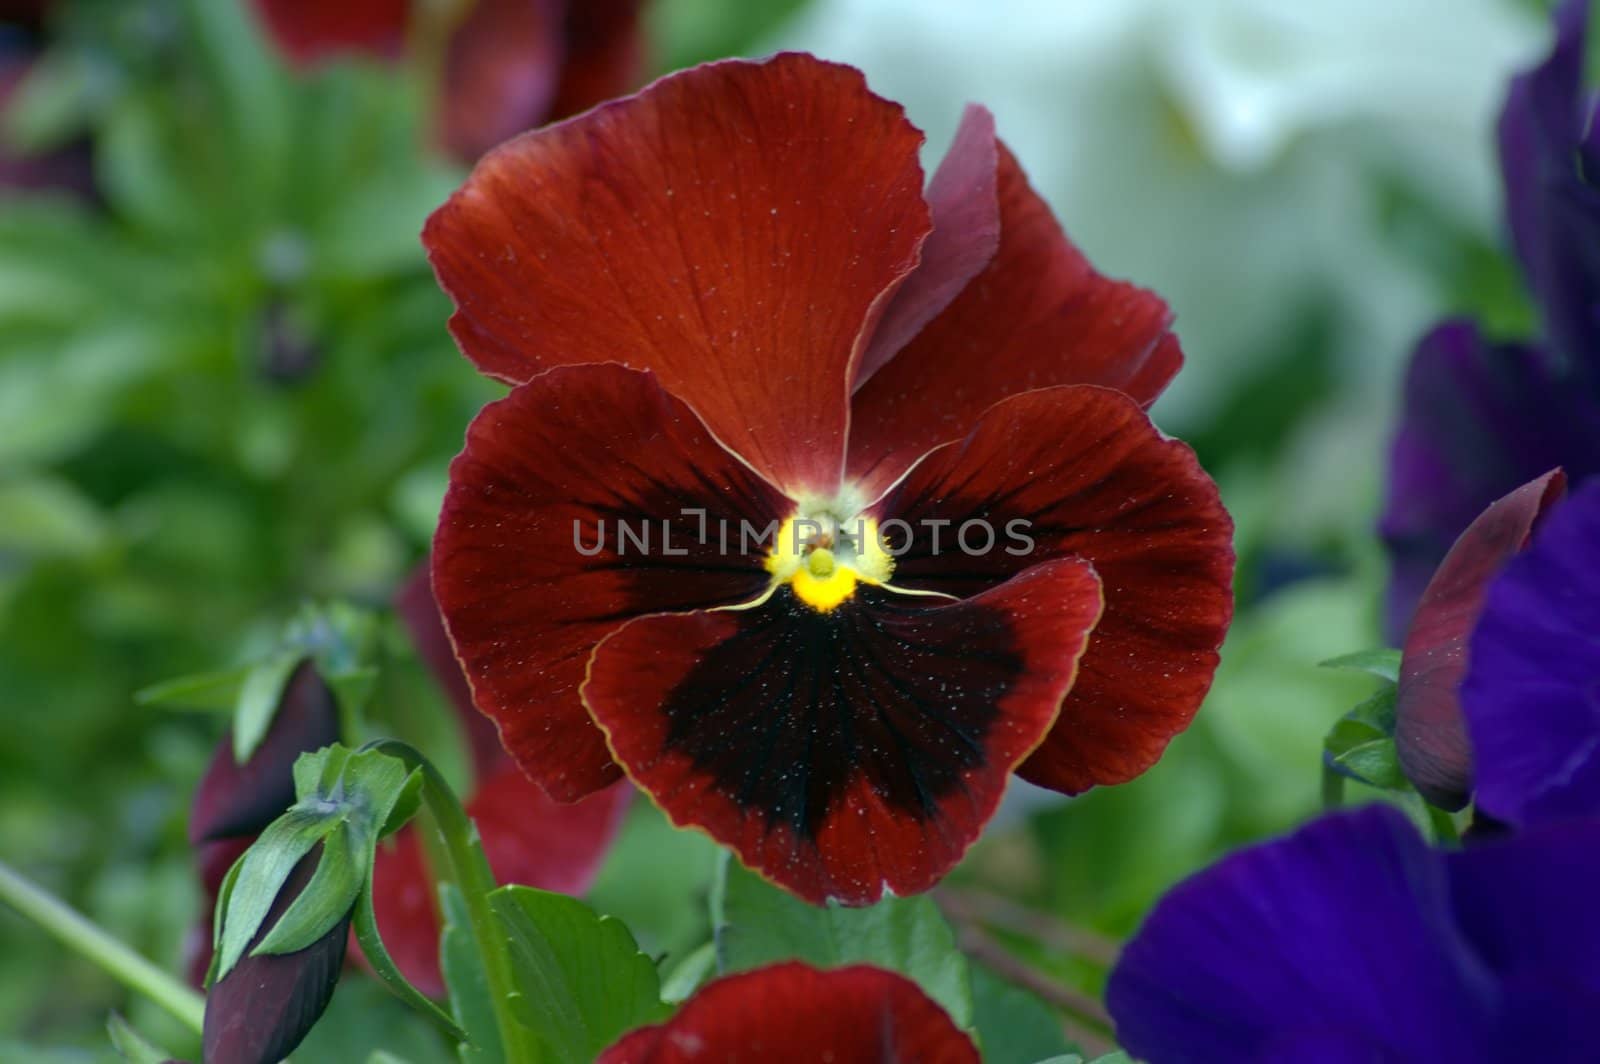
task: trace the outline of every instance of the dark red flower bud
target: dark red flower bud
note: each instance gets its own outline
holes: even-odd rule
[[[207,996],[203,1036],[203,1060],[209,1064],[274,1064],[292,1053],[329,1005],[344,961],[351,919],[348,914],[312,945],[290,954],[253,956],[247,953],[226,976],[213,985]],[[297,863],[250,944],[253,950],[311,881],[323,851],[320,843]]]
[[[234,757],[231,728],[219,744],[197,790],[191,812],[189,838],[192,844],[230,837],[256,835],[296,801],[292,769],[299,755],[334,743],[339,737],[336,695],[307,660],[296,668],[285,686],[272,723],[262,741],[245,763],[239,764]]]
[[[1510,557],[1525,548],[1538,520],[1564,493],[1566,478],[1562,470],[1553,470],[1491,504],[1458,538],[1426,588],[1405,641],[1397,694],[1395,743],[1402,768],[1421,794],[1436,807],[1452,810],[1465,806],[1472,787],[1472,758],[1458,692],[1466,672],[1468,641],[1482,610],[1488,585]]]

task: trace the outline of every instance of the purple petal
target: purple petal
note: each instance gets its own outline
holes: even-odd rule
[[[231,730],[221,740],[197,790],[191,812],[188,835],[192,844],[235,836],[254,835],[296,801],[292,766],[301,753],[322,748],[339,739],[336,697],[308,660],[297,667],[285,687],[271,726],[252,756],[242,766],[233,757]]]
[[[1546,353],[1525,345],[1488,343],[1471,323],[1458,321],[1442,324],[1420,342],[1408,372],[1399,429],[1392,449],[1389,488],[1380,530],[1390,553],[1393,568],[1388,607],[1390,631],[1405,632],[1424,587],[1460,533],[1492,502],[1553,468],[1563,467],[1574,483],[1600,471],[1600,401],[1559,381]]]
[[[1590,386],[1600,385],[1600,191],[1585,176],[1585,163],[1595,159],[1592,103],[1582,87],[1588,17],[1588,0],[1565,0],[1555,15],[1557,40],[1547,61],[1514,80],[1499,124],[1500,151],[1507,192],[1507,211],[1516,248],[1544,313],[1546,331],[1551,345]]]
[[[1528,550],[1512,560],[1492,586],[1471,644],[1469,669],[1462,687],[1462,700],[1477,764],[1478,804],[1493,817],[1518,826],[1563,817],[1600,815],[1600,566],[1600,481],[1590,481],[1554,510]]]
[[[1594,905],[1594,885],[1600,882],[1600,820],[1543,826],[1507,839],[1445,854],[1457,923],[1494,974],[1512,987],[1513,996],[1534,985],[1572,988],[1600,994],[1600,908]]]
[[[1272,1055],[1283,1046],[1331,1043],[1365,1050],[1353,1059],[1477,1061],[1495,991],[1488,974],[1451,923],[1444,865],[1395,809],[1375,807],[1318,821],[1283,839],[1235,854],[1179,886],[1162,901],[1124,952],[1106,993],[1120,1041],[1132,1055],[1158,1064],[1173,1060],[1194,1062],[1291,1059]]]

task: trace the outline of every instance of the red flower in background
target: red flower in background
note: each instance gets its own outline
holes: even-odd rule
[[[457,304],[451,332],[480,370],[518,386],[479,415],[454,466],[434,550],[434,589],[474,695],[516,761],[557,799],[575,800],[628,774],[678,823],[702,827],[756,869],[805,897],[861,903],[929,888],[958,860],[996,808],[1010,771],[1068,793],[1137,776],[1190,721],[1209,685],[1231,611],[1231,522],[1191,451],[1157,432],[1143,412],[1182,364],[1167,308],[1154,294],[1100,276],[1067,240],[980,108],[972,108],[925,194],[917,157],[922,135],[849,68],[794,54],[703,66],[491,152],[423,232],[439,281]],[[1006,531],[1025,524],[1032,550],[967,553],[951,541],[963,526]],[[619,524],[657,536],[654,551],[618,539]],[[745,542],[741,526],[780,530],[776,541]],[[916,530],[909,546],[889,530],[897,520]],[[944,551],[926,532],[944,521]],[[802,519],[821,531],[801,544]]]
[[[477,827],[487,857],[498,881],[581,895],[591,885],[625,814],[632,790],[625,785],[614,786],[575,805],[556,803],[520,773],[500,748],[489,722],[456,696],[466,687],[447,645],[423,568],[401,589],[395,604],[419,651],[456,707],[472,754],[474,786],[464,806]],[[224,735],[196,794],[189,829],[207,901],[206,920],[196,933],[189,974],[198,985],[211,961],[210,911],[226,872],[258,833],[295,801],[292,767],[299,755],[339,740],[335,695],[308,662],[291,677],[266,738],[243,766],[234,761],[230,737]],[[407,979],[426,993],[439,997],[444,991],[438,957],[440,930],[436,893],[415,828],[407,827],[379,849],[373,871],[375,912],[382,940]]]
[[[518,132],[576,113],[636,86],[644,63],[638,0],[463,0],[446,50],[438,132],[445,150],[467,162]],[[256,0],[257,9],[282,49],[295,61],[307,65],[337,54],[355,53],[390,58],[400,55],[414,26],[415,0]]]
[[[837,1064],[891,1064],[914,1061],[920,1064],[979,1064],[980,1057],[972,1041],[915,983],[896,973],[863,965],[823,971],[799,963],[786,963],[718,979],[701,990],[667,1023],[635,1030],[602,1053],[597,1064],[673,1064],[691,1061],[716,1061],[728,1064],[776,1064],[827,1061]]]

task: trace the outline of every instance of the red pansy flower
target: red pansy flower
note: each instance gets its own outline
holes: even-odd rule
[[[574,114],[638,85],[643,58],[639,0],[460,0],[461,17],[451,32],[445,56],[438,131],[443,145],[451,154],[469,161],[510,136],[556,118]],[[346,52],[393,58],[403,50],[420,0],[255,0],[265,23],[289,58],[304,65]]]
[[[866,965],[824,971],[791,962],[721,978],[700,990],[670,1021],[631,1032],[602,1053],[597,1064],[671,1064],[694,1061],[716,1061],[720,1064],[775,1064],[828,1061],[838,1064],[892,1064],[903,1060],[925,1064],[979,1064],[980,1057],[971,1039],[958,1029],[947,1013],[913,982],[896,973]]]
[[[924,191],[917,130],[849,68],[788,53],[763,62],[725,61],[667,77],[635,96],[510,142],[488,155],[423,232],[439,281],[457,304],[451,332],[480,370],[518,386],[477,416],[454,466],[435,544],[433,586],[475,699],[518,764],[558,799],[573,800],[628,774],[680,825],[696,825],[733,848],[747,864],[806,898],[860,902],[927,889],[957,861],[995,810],[1010,772],[1068,793],[1137,776],[1190,721],[1209,685],[1231,611],[1231,522],[1189,448],[1154,429],[1144,412],[1182,363],[1166,306],[1150,292],[1100,276],[1067,240],[980,108],[969,108],[953,146]]]

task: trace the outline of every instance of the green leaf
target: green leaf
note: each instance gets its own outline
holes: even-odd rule
[[[1061,1055],[1052,1057],[1038,1061],[1037,1064],[1083,1064],[1083,1059],[1080,1055],[1073,1053]],[[1111,1057],[1101,1058],[1110,1062]]]
[[[110,1040],[121,1058],[129,1064],[165,1064],[174,1059],[174,1055],[158,1048],[138,1034],[121,1015],[114,1012],[109,1015],[107,1027]]]
[[[67,481],[51,477],[26,475],[0,482],[0,556],[8,555],[23,560],[31,558],[65,558],[89,555],[101,547],[108,537],[105,522],[95,504]]]
[[[470,1035],[472,1042],[459,1044],[459,1056],[462,1064],[503,1064],[505,1057],[486,973],[473,934],[465,901],[455,884],[443,883],[440,887],[440,908],[442,916],[441,967],[453,1012],[459,1025]]]
[[[1402,654],[1398,649],[1385,648],[1358,652],[1341,656],[1321,662],[1321,667],[1346,671],[1364,672],[1397,684]]]
[[[354,913],[353,926],[364,957],[380,981],[399,999],[433,1022],[455,1042],[466,1042],[469,1036],[444,1010],[410,983],[396,965],[383,942],[378,928],[372,901],[371,889],[369,884],[360,893]]]
[[[1118,1050],[1095,1059],[1091,1064],[1135,1064],[1125,1051]]]
[[[142,229],[168,237],[186,237],[207,221],[204,213],[196,210],[197,194],[192,172],[185,169],[186,157],[177,144],[178,133],[158,97],[147,94],[125,98],[111,113],[96,139],[96,175],[101,188],[118,213]]]
[[[973,1025],[974,1010],[968,969],[951,930],[930,898],[888,898],[867,908],[845,908],[832,903],[822,907],[812,906],[771,885],[726,855],[711,901],[719,971],[725,974],[796,958],[824,968],[864,963],[900,972],[915,981],[965,1029]]]
[[[137,704],[207,711],[230,710],[238,704],[240,692],[253,666],[242,666],[237,668],[183,676],[146,687],[135,692],[134,698]]]
[[[276,61],[253,18],[252,5],[189,0],[184,4],[187,26],[199,64],[237,158],[240,202],[275,193],[283,167],[295,154],[290,148],[293,102],[288,75]]]
[[[600,1052],[628,1030],[664,1019],[671,1012],[661,1001],[658,975],[652,959],[639,952],[633,937],[620,921],[598,915],[574,898],[521,886],[507,886],[490,893],[490,902],[510,938],[516,983],[520,992],[514,1004],[520,1018],[534,1031],[559,1064],[590,1064]]]
[[[1059,1018],[1052,1009],[1033,995],[999,978],[981,965],[972,965],[971,976],[976,1026],[986,1064],[1027,1064],[1069,1053],[1075,1048],[1067,1041]]]
[[[1398,689],[1393,686],[1386,686],[1370,698],[1354,708],[1344,719],[1360,724],[1384,736],[1392,737],[1395,732]]]
[[[676,1005],[686,1000],[705,982],[716,973],[716,942],[707,942],[683,958],[664,979],[662,987],[662,1000]]]
[[[267,733],[276,714],[285,685],[302,658],[298,652],[287,652],[273,656],[251,668],[240,688],[235,709],[233,728],[233,754],[239,764],[247,762]]]

